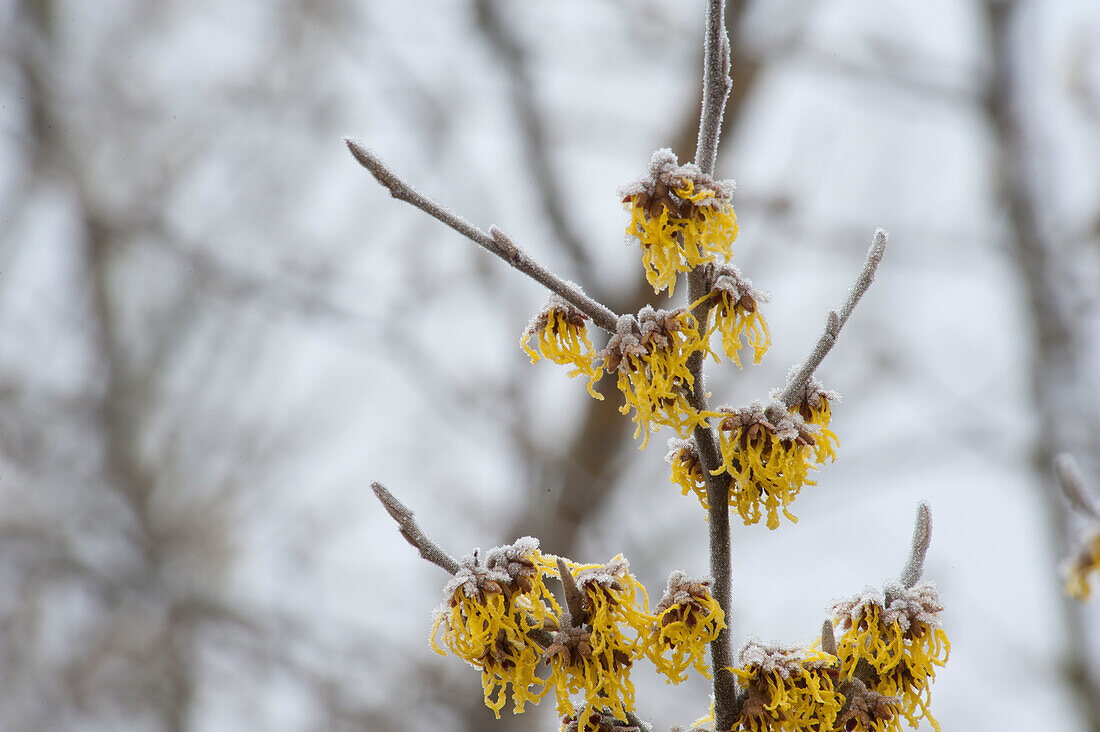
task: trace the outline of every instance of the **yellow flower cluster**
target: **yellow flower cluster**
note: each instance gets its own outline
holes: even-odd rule
[[[834,621],[842,632],[837,644],[837,654],[841,662],[842,676],[849,679],[858,675],[868,689],[882,695],[899,699],[900,714],[915,728],[923,717],[938,731],[941,727],[929,711],[930,687],[935,675],[935,666],[945,666],[951,646],[937,618],[942,609],[934,584],[920,583],[909,589],[898,584],[888,585],[884,594],[872,589],[860,596],[836,603],[833,608]]]
[[[720,331],[724,353],[741,368],[740,352],[746,342],[753,350],[753,363],[758,363],[770,345],[770,335],[757,306],[767,298],[727,262],[732,255],[732,245],[738,229],[731,203],[733,184],[729,181],[717,181],[702,173],[695,164],[679,165],[670,149],[655,152],[646,176],[620,190],[633,215],[627,234],[640,240],[647,279],[657,293],[665,289],[671,297],[679,274],[707,264],[707,278],[713,282],[710,292],[692,305],[692,309],[707,300],[707,323],[698,323],[689,310],[657,311],[647,305],[636,316],[622,315],[605,349],[595,353],[585,328],[586,315],[556,294],[526,328],[519,341],[534,363],[542,357],[573,367],[569,375],[588,377],[587,389],[594,398],[603,399],[594,387],[604,373],[617,373],[617,385],[625,400],[620,412],[630,414],[645,448],[653,426],[670,426],[683,438],[716,414],[699,412],[690,406],[687,398],[695,384],[688,360],[709,353],[719,360],[708,341]],[[537,337],[537,350],[530,342]]]
[[[793,523],[798,519],[787,509],[804,485],[816,485],[808,476],[818,458],[817,446],[823,441],[818,427],[805,422],[798,413],[788,414],[780,405],[773,405],[766,411],[757,403],[749,407],[722,410],[723,418],[719,424],[719,441],[723,462],[722,469],[732,476],[730,503],[747,525],[754,524],[766,513],[768,529],[778,528],[780,511]]]
[[[532,363],[537,363],[541,355],[560,365],[572,364],[574,368],[568,374],[571,378],[582,374],[588,378],[587,390],[594,398],[602,400],[603,396],[595,390],[594,385],[602,375],[602,370],[593,363],[595,355],[592,344],[587,335],[586,315],[556,294],[551,296],[546,306],[531,320],[520,339],[520,345],[530,357]],[[529,345],[529,341],[537,335],[538,353]]]
[[[669,296],[673,295],[678,274],[721,257],[723,262],[732,256],[732,244],[738,233],[738,226],[731,202],[733,183],[728,181],[716,181],[705,175],[694,164],[678,165],[676,157],[668,148],[655,152],[645,177],[620,189],[624,204],[631,210],[631,220],[626,233],[640,242],[647,280],[657,293],[667,289]]]
[[[838,663],[836,658],[817,649],[792,647],[770,647],[751,640],[741,651],[741,667],[733,670],[747,693],[740,712],[738,729],[745,732],[804,731],[824,732],[832,730],[845,698],[837,690]]]
[[[1100,528],[1088,539],[1084,542],[1077,554],[1068,562],[1065,568],[1066,579],[1065,588],[1066,593],[1079,601],[1084,601],[1090,596],[1091,592],[1089,581],[1089,574],[1100,570]]]
[[[686,440],[670,439],[668,443],[669,450],[664,459],[671,465],[671,482],[681,487],[681,494],[686,496],[690,492],[695,494],[704,510],[709,509],[705,472],[693,437]]]
[[[838,439],[836,435],[829,427],[831,416],[830,401],[839,401],[840,396],[837,392],[825,390],[815,377],[811,377],[808,381],[802,398],[793,411],[797,411],[806,423],[816,426],[820,433],[820,437],[815,439],[814,446],[816,462],[835,461],[836,457],[835,450],[838,444]]]
[[[764,410],[758,404],[735,410],[724,407],[719,414],[719,444],[724,464],[715,474],[726,472],[732,476],[728,503],[747,525],[755,524],[766,514],[768,528],[777,528],[780,512],[794,523],[798,519],[787,510],[804,485],[816,485],[807,475],[825,461],[835,461],[836,435],[828,427],[830,418],[829,401],[838,399],[839,395],[824,390],[812,379],[804,400],[788,413],[777,403]],[[682,495],[694,493],[704,510],[709,510],[705,473],[694,437],[686,440],[670,440],[665,460],[671,467],[670,481],[680,487]]]
[[[695,383],[687,365],[688,358],[704,349],[694,318],[687,310],[657,311],[647,305],[636,317],[626,315],[620,318],[616,331],[601,354],[604,358],[603,367],[607,372],[617,374],[617,384],[625,399],[620,411],[624,415],[634,411],[632,419],[636,426],[634,437],[644,435],[641,447],[645,448],[653,425],[671,426],[682,437],[686,437],[694,427],[705,422],[708,415],[695,410],[688,401],[688,393]]]
[[[579,624],[572,635],[564,630],[557,634],[560,642],[547,649],[557,696],[559,713],[565,714],[572,709],[569,699],[570,693],[583,692],[588,706],[606,709],[620,719],[625,719],[627,711],[634,708],[634,688],[630,678],[630,672],[637,653],[637,639],[651,621],[645,588],[629,573],[627,561],[619,555],[605,565],[574,565],[570,570],[583,597],[583,618],[573,620]]]
[[[665,594],[655,609],[655,619],[650,625],[643,642],[649,657],[659,672],[665,675],[670,683],[677,684],[686,679],[686,671],[689,665],[706,678],[710,678],[706,657],[706,645],[716,639],[721,630],[726,627],[723,611],[711,594],[709,581],[690,579],[681,572],[674,572],[669,578]]]
[[[643,585],[630,573],[627,561],[619,555],[604,565],[583,565],[561,560],[579,596],[580,617],[573,617],[560,605],[545,583],[548,578],[561,580],[557,561],[540,553],[537,541],[527,536],[512,545],[493,549],[481,560],[477,552],[467,557],[445,590],[445,603],[436,612],[430,643],[439,654],[447,653],[437,641],[481,671],[485,703],[499,717],[510,690],[514,713],[523,713],[527,702],[538,703],[553,687],[559,710],[583,730],[598,730],[602,717],[625,720],[634,708],[635,692],[629,675],[636,660],[648,657],[673,684],[682,681],[689,663],[706,676],[705,647],[724,626],[723,613],[711,596],[708,583],[673,573],[665,596],[655,613],[648,612],[648,596]],[[584,694],[584,706],[574,712],[571,694]],[[539,677],[536,672],[541,661],[550,668],[548,680]]]
[[[552,296],[546,307],[529,323],[520,340],[521,345],[535,363],[542,355],[560,364],[573,364],[570,376],[585,375],[588,379],[587,389],[594,398],[604,399],[593,387],[605,372],[617,374],[617,385],[625,400],[619,411],[624,415],[634,411],[632,419],[636,426],[634,437],[643,436],[642,449],[647,445],[650,433],[654,426],[671,426],[683,438],[713,414],[697,412],[688,402],[688,395],[695,381],[687,365],[691,357],[706,350],[694,317],[685,309],[665,311],[646,306],[636,316],[626,315],[620,317],[615,332],[604,349],[595,354],[585,329],[585,316],[577,309],[557,296]],[[528,342],[537,335],[538,353]]]
[[[539,552],[537,540],[525,536],[512,545],[491,550],[482,562],[475,553],[463,560],[463,565],[445,589],[445,604],[436,611],[430,638],[433,649],[444,656],[445,652],[435,641],[442,628],[442,640],[449,650],[481,670],[485,702],[498,717],[506,702],[507,686],[511,686],[514,709],[519,714],[527,701],[536,703],[548,692],[535,672],[542,655],[542,649],[531,636],[532,632],[554,624],[561,609],[544,582],[554,566]]]
[[[764,294],[754,289],[749,281],[742,277],[738,269],[729,264],[719,269],[711,291],[690,306],[692,310],[701,303],[707,301],[711,302],[710,323],[706,333],[707,341],[716,331],[722,334],[723,350],[728,358],[741,368],[740,352],[743,337],[753,349],[753,363],[758,364],[770,345],[770,337],[766,322],[759,311],[758,304],[767,300]],[[709,351],[717,363],[719,357],[713,351]]]
[[[738,732],[830,732],[837,730],[868,732],[899,732],[902,717],[914,728],[925,718],[938,731],[940,726],[928,711],[929,685],[934,676],[934,666],[944,666],[950,647],[936,617],[942,609],[933,585],[925,583],[907,589],[896,583],[888,586],[886,595],[875,590],[834,605],[833,612],[844,632],[838,643],[828,623],[820,645],[816,641],[811,647],[766,645],[751,639],[740,652],[739,667],[730,669],[742,686],[741,704],[734,729]],[[713,706],[710,716],[694,722],[694,729],[713,729]]]

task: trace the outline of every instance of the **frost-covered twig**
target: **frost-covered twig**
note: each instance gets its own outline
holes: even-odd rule
[[[1100,520],[1100,503],[1087,489],[1079,467],[1072,455],[1068,453],[1061,453],[1054,459],[1054,469],[1060,485],[1067,498],[1074,507],[1087,515]]]
[[[823,623],[820,637],[822,650],[826,653],[835,656],[837,655],[837,646],[833,623],[827,618]]]
[[[413,518],[413,512],[404,505],[381,484],[377,482],[372,482],[371,487],[376,496],[399,526],[400,533],[411,545],[417,549],[422,557],[445,570],[453,575],[460,569],[460,563],[432,541],[420,528]]]
[[[704,61],[703,94],[701,117],[695,160],[696,165],[707,175],[714,175],[723,114],[732,85],[730,77],[730,46],[724,18],[725,0],[708,0],[706,15]]]
[[[790,380],[779,399],[790,408],[794,408],[802,398],[807,383],[834,345],[841,329],[846,323],[858,302],[873,282],[875,273],[884,253],[889,234],[883,229],[878,229],[868,252],[864,266],[850,292],[847,300],[839,313],[833,310],[829,312],[824,330],[809,357]]]
[[[481,230],[462,217],[448,210],[416,190],[391,170],[367,148],[351,138],[345,138],[345,142],[354,157],[393,197],[413,205],[484,248],[577,307],[597,325],[610,332],[614,332],[618,316],[605,306],[588,296],[575,285],[563,280],[535,261],[518,247],[510,237],[497,227],[491,225],[487,233]]]
[[[921,502],[918,507],[914,525],[910,555],[899,577],[899,582],[906,588],[911,588],[919,581],[922,574],[925,558],[930,544],[932,523],[929,506],[926,502]]]

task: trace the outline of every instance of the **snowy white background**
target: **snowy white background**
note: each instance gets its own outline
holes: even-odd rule
[[[637,250],[626,246],[616,187],[638,176],[656,147],[680,145],[698,110],[702,3],[681,0],[188,2],[2,0],[0,7],[0,596],[0,726],[8,729],[295,730],[494,729],[475,671],[429,651],[425,634],[445,576],[404,543],[367,488],[379,479],[415,510],[421,525],[454,554],[511,541],[524,516],[552,511],[562,481],[585,480],[564,453],[590,403],[581,384],[546,362],[531,367],[515,341],[546,293],[426,216],[388,197],[345,152],[343,134],[362,140],[423,191],[483,227],[496,223],[542,261],[606,299],[627,299],[641,273]],[[1100,603],[1066,611],[1055,568],[1063,550],[1047,466],[1034,464],[1053,412],[1059,445],[1075,451],[1097,488],[1100,447],[1100,7],[1088,0],[1018,3],[1011,40],[1027,174],[1058,295],[1074,333],[1072,362],[1057,404],[1043,403],[1033,387],[1037,342],[1026,285],[1031,272],[1013,249],[998,169],[1003,156],[983,98],[991,67],[990,27],[978,1],[759,0],[740,15],[733,52],[754,70],[719,156],[718,174],[738,180],[735,263],[774,299],[765,310],[774,343],[761,366],[709,372],[715,401],[737,405],[764,397],[809,350],[829,308],[839,306],[878,225],[893,235],[878,278],[818,375],[845,397],[834,413],[841,455],[794,504],[798,525],[735,527],[733,634],[792,642],[812,638],[831,600],[896,575],[905,558],[916,502],[930,501],[935,527],[925,574],[940,584],[953,654],[934,685],[932,708],[945,730],[1092,730],[1066,664],[1068,643],[1100,659]],[[706,573],[705,529],[697,504],[669,485],[661,434],[644,453],[620,440],[609,463],[614,491],[591,513],[580,504],[573,558],[601,562],[621,551],[656,597],[670,569]],[[642,665],[635,672],[639,713],[663,730],[706,712],[708,685],[700,679],[669,688]],[[552,189],[591,261],[571,257],[550,217],[516,94],[516,62],[527,76]],[[555,728],[550,701],[500,729]]]

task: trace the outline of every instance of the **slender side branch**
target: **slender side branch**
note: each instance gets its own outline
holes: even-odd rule
[[[435,564],[453,575],[459,570],[460,566],[456,560],[431,540],[420,528],[413,518],[413,512],[404,505],[381,484],[377,482],[371,482],[371,488],[392,518],[398,523],[401,535],[414,547],[419,551],[421,557]]]
[[[824,359],[833,347],[841,329],[846,323],[858,303],[873,282],[875,274],[884,254],[889,234],[884,229],[878,229],[868,252],[864,266],[849,293],[849,297],[839,312],[833,310],[829,312],[824,330],[809,357],[790,380],[779,398],[788,408],[793,408],[801,401],[806,385]]]
[[[707,175],[713,175],[715,168],[723,115],[732,86],[730,75],[730,45],[724,18],[725,0],[708,0],[706,15],[704,61],[703,96],[700,124],[695,160],[696,165]]]
[[[872,244],[869,248],[865,263],[856,282],[849,293],[849,297],[840,312],[840,326],[844,327],[859,301],[872,284],[878,267],[884,255],[889,233],[883,229],[877,229]]]
[[[423,532],[413,518],[414,514],[380,483],[372,482],[371,487],[376,496],[391,516],[398,524],[401,535],[418,551],[421,557],[442,568],[452,575],[456,574],[462,566]],[[543,629],[531,629],[526,635],[545,649],[553,643],[552,633]]]
[[[367,148],[351,138],[344,138],[347,146],[354,157],[395,198],[406,202],[423,211],[505,261],[510,265],[574,305],[600,327],[609,332],[614,333],[618,316],[605,306],[587,295],[575,285],[560,278],[527,255],[510,237],[494,225],[486,232],[420,193],[391,170]]]
[[[1085,482],[1078,465],[1072,455],[1068,453],[1061,453],[1055,457],[1054,464],[1055,472],[1062,490],[1074,508],[1093,518],[1100,520],[1100,502],[1091,495],[1085,486]]]
[[[918,507],[913,532],[910,555],[899,577],[899,581],[906,588],[911,588],[920,580],[926,556],[930,543],[932,526],[931,521],[930,508],[926,502],[921,502]]]

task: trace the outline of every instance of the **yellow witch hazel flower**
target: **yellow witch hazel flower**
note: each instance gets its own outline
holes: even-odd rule
[[[633,712],[635,691],[629,675],[637,653],[637,638],[650,624],[652,617],[647,611],[648,599],[644,587],[629,572],[628,562],[620,554],[605,565],[572,565],[570,569],[583,600],[583,618],[573,618],[573,624],[554,632],[552,644],[545,651],[552,669],[551,680],[555,685],[559,715],[573,712],[569,694],[583,691],[589,714],[603,709],[618,719],[626,719],[628,712]]]
[[[620,411],[624,415],[634,409],[635,438],[644,434],[642,449],[647,445],[652,425],[669,425],[682,437],[686,437],[694,427],[705,422],[707,415],[698,412],[688,403],[687,395],[695,382],[687,364],[688,359],[705,348],[694,319],[688,311],[682,308],[670,311],[658,310],[646,305],[636,316],[624,315],[619,318],[615,333],[600,353],[606,373],[617,373],[617,384],[625,399]]]
[[[759,310],[759,303],[768,301],[768,295],[754,288],[748,279],[743,277],[738,269],[731,265],[725,265],[718,269],[710,292],[691,305],[691,309],[703,301],[713,301],[713,307],[710,313],[711,323],[706,332],[707,341],[716,331],[721,333],[724,352],[729,359],[742,369],[739,353],[742,347],[742,338],[753,348],[753,363],[758,364],[770,345],[770,337],[766,322]],[[717,363],[719,358],[711,351]]]
[[[590,395],[601,401],[604,397],[595,390],[594,385],[602,375],[602,369],[593,366],[594,350],[587,334],[586,324],[587,316],[574,306],[556,294],[552,294],[543,309],[531,320],[521,336],[520,345],[530,357],[532,363],[537,363],[541,355],[560,365],[572,364],[574,368],[568,374],[571,378],[581,374],[588,378],[587,388]],[[529,345],[529,341],[537,335],[538,353]]]
[[[430,639],[435,652],[446,655],[435,641],[442,628],[442,640],[447,648],[481,671],[485,702],[499,718],[510,684],[515,713],[523,713],[526,702],[537,703],[549,690],[536,675],[536,668],[542,657],[542,648],[528,635],[533,631],[541,631],[546,627],[555,627],[560,608],[545,583],[546,576],[552,576],[552,563],[540,554],[537,539],[525,536],[511,545],[492,549],[481,561],[476,551],[462,560],[460,568],[444,589],[445,602],[436,612]]]
[[[1100,527],[1097,527],[1092,536],[1083,542],[1079,551],[1064,564],[1063,569],[1066,578],[1065,583],[1065,590],[1068,595],[1079,601],[1084,601],[1090,596],[1091,592],[1089,581],[1089,575],[1100,570]]]
[[[719,443],[723,460],[723,470],[731,474],[730,504],[738,513],[746,525],[756,524],[766,512],[768,529],[776,529],[779,524],[779,511],[792,522],[799,520],[787,510],[804,485],[817,485],[807,477],[817,458],[815,447],[823,438],[818,427],[804,421],[800,414],[787,412],[777,401],[765,409],[758,403],[736,409],[724,408],[720,410]]]
[[[826,390],[816,378],[811,376],[808,380],[804,391],[798,403],[792,410],[798,413],[806,423],[816,426],[820,432],[820,439],[815,440],[814,447],[816,462],[835,461],[836,455],[835,450],[838,444],[838,437],[829,427],[831,416],[830,403],[840,402],[840,395],[837,391]]]
[[[694,164],[678,165],[676,155],[665,147],[653,153],[646,176],[619,189],[624,202],[631,212],[631,220],[626,233],[640,242],[647,280],[656,293],[667,289],[669,296],[673,295],[678,274],[721,257],[723,262],[732,257],[732,244],[739,231],[731,200],[735,185],[732,181],[717,181],[706,175]]]
[[[670,575],[665,593],[655,610],[655,618],[641,642],[658,671],[666,676],[670,683],[677,684],[686,679],[686,670],[690,664],[705,678],[710,678],[707,661],[707,647],[726,626],[722,609],[711,594],[709,580],[692,579],[679,570]]]
[[[799,732],[811,730],[821,732],[832,730],[843,703],[843,697],[837,690],[838,663],[835,657],[813,648],[769,646],[751,639],[743,648],[740,655],[741,667],[733,670],[744,688],[746,696],[740,712],[738,729],[747,732]]]
[[[668,442],[669,450],[665,457],[665,461],[671,465],[671,482],[679,486],[683,495],[694,493],[705,511],[709,508],[705,473],[695,440],[691,437],[685,440],[672,438]]]
[[[898,583],[888,583],[884,593],[870,587],[860,596],[836,602],[833,607],[834,621],[842,633],[837,643],[837,654],[841,662],[842,676],[851,679],[856,676],[872,691],[888,697],[898,697],[900,714],[915,728],[923,717],[938,731],[941,727],[929,711],[930,687],[935,675],[935,666],[945,666],[951,646],[937,616],[943,611],[935,585],[930,582],[920,582],[909,589]]]

